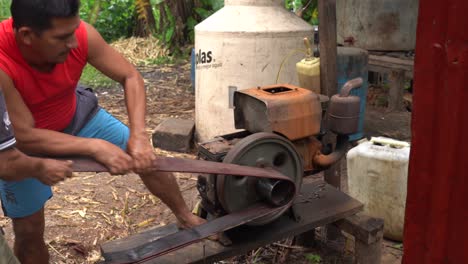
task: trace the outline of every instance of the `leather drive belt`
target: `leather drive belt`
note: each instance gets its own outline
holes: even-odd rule
[[[288,177],[271,168],[261,168],[244,166],[233,164],[224,163],[200,160],[194,160],[166,157],[157,157],[154,161],[152,171],[169,172],[200,173],[219,175],[229,175],[253,177],[282,181],[288,184],[294,194],[288,197],[289,199],[280,205],[276,206],[264,202],[260,202],[253,205],[246,209],[223,216],[201,225],[188,229],[183,230],[160,238],[151,243],[137,247],[129,251],[114,252],[111,256],[106,256],[106,263],[118,264],[139,263],[143,263],[147,261],[204,239],[211,236],[252,221],[272,213],[278,212],[285,207],[289,207],[294,199],[297,190],[294,182]],[[74,172],[107,172],[108,168],[92,160],[83,158],[71,158],[74,162],[73,167]]]

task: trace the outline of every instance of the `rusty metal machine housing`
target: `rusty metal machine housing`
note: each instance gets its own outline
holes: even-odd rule
[[[265,132],[276,133],[282,135],[290,140],[295,140],[319,134],[321,125],[322,111],[318,95],[309,90],[289,85],[278,85],[242,90],[235,93],[234,100],[235,110],[234,108],[235,126],[238,129],[244,129],[253,133],[260,132]]]
[[[235,92],[234,98],[234,109],[235,128],[244,130],[236,133],[217,137],[210,141],[198,144],[200,159],[222,162],[228,162],[242,165],[264,167],[272,167],[292,179],[299,188],[302,183],[302,178],[305,173],[315,173],[330,166],[339,160],[345,153],[348,141],[348,134],[354,133],[358,123],[359,109],[355,111],[356,103],[359,107],[359,98],[349,97],[349,91],[362,85],[362,79],[356,79],[345,84],[344,88],[338,99],[334,97],[329,101],[329,123],[325,126],[322,121],[324,115],[321,98],[312,91],[298,87],[284,84],[252,88]],[[249,203],[262,198],[260,194],[265,190],[264,183],[253,183],[241,177],[228,176],[224,177],[215,177],[211,175],[200,175],[197,186],[202,199],[202,208],[213,217],[223,215],[244,207]],[[327,128],[337,134],[337,142],[334,152],[323,154],[321,140]],[[255,221],[250,225],[262,225],[272,221],[281,215],[274,214]]]

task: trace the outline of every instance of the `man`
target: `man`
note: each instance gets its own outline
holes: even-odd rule
[[[14,137],[13,130],[8,114],[4,100],[3,94],[0,89],[0,179],[11,181],[19,181],[29,177],[35,177],[40,181],[48,185],[52,185],[72,175],[71,165],[71,161],[59,161],[48,159],[42,159],[30,157],[22,153],[14,148],[16,141]],[[15,264],[19,263],[6,242],[0,231],[0,263],[11,264]]]
[[[130,171],[136,171],[150,191],[161,199],[174,213],[180,223],[180,227],[189,228],[200,224],[205,221],[192,214],[183,199],[176,181],[171,173],[153,173],[148,169],[155,157],[145,130],[146,99],[143,79],[134,67],[108,45],[93,27],[78,18],[79,0],[13,0],[11,7],[12,19],[4,21],[0,24],[0,84],[4,89],[5,96],[18,143],[19,148],[28,153],[38,153],[54,156],[79,155],[91,157],[108,167],[112,174],[124,174]],[[44,224],[44,204],[52,195],[50,187],[32,179],[16,183],[4,182],[0,190],[5,214],[12,218],[15,235],[15,251],[21,263],[48,263],[48,252],[43,238]],[[129,128],[102,109],[93,106],[92,93],[82,90],[75,94],[75,87],[87,62],[105,74],[123,85],[129,118]],[[17,203],[10,203],[4,193],[13,193]],[[21,193],[29,193],[26,198]]]

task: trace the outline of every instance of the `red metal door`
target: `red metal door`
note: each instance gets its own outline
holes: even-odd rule
[[[430,264],[439,263],[468,263],[468,58],[468,0],[421,0],[420,3],[415,68],[415,82],[412,127],[412,147],[410,159],[405,225],[403,263],[409,264],[418,263]]]

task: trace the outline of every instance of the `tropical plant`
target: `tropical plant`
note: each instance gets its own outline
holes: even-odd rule
[[[318,0],[286,0],[285,3],[285,8],[293,12],[297,15],[305,20],[309,23],[313,25],[318,25]]]
[[[153,0],[155,7],[156,22],[158,35],[165,43],[172,47],[182,45],[185,43],[193,43],[194,39],[194,29],[195,25],[202,21],[224,6],[224,0]],[[285,0],[285,7],[298,15],[308,22],[313,25],[318,25],[317,0]]]
[[[10,17],[11,16],[10,11],[11,0],[0,0],[0,21],[1,21]]]
[[[135,2],[132,0],[110,0],[106,1],[96,0],[82,0],[81,3],[80,14],[81,18],[94,26],[108,42],[123,37],[129,37],[134,33],[135,17]]]
[[[136,36],[143,37],[147,37],[151,35],[155,30],[156,25],[152,7],[150,0],[135,0],[135,7],[137,22],[136,28],[134,34]]]

